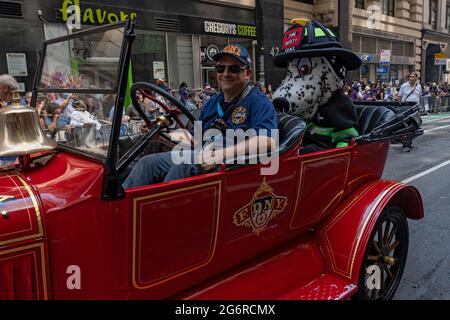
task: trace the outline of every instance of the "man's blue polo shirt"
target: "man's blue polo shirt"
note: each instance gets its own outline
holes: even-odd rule
[[[278,127],[278,120],[275,109],[272,103],[262,92],[255,88],[253,88],[242,101],[240,101],[226,122],[228,129],[243,129],[241,130],[254,129],[259,135],[261,129],[267,129],[267,136],[271,136],[270,130],[277,129]],[[224,98],[223,92],[212,97],[203,108],[199,120],[202,121],[203,132],[210,128],[215,119],[219,118],[218,103],[222,108],[223,104]],[[227,109],[222,109],[225,114]]]

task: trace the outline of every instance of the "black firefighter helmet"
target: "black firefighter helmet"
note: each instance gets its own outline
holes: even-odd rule
[[[285,33],[281,50],[279,54],[275,56],[273,62],[276,67],[286,67],[289,60],[306,57],[325,57],[335,66],[341,66],[345,67],[346,71],[358,69],[363,61],[353,52],[342,47],[341,43],[334,33],[320,22],[316,20],[300,19],[291,19],[291,25]]]

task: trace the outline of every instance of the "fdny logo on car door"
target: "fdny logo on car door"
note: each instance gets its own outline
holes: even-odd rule
[[[267,227],[268,223],[278,215],[284,211],[288,203],[287,198],[278,196],[273,193],[273,188],[264,181],[263,183],[254,195],[252,201],[238,211],[234,215],[234,223],[236,226],[240,226],[252,228],[254,233],[258,235]]]

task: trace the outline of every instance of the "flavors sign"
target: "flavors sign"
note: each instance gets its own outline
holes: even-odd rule
[[[81,11],[80,0],[64,0],[60,9],[59,10],[62,15],[62,21],[66,23],[73,14],[77,15],[77,19],[83,24],[105,24],[114,23],[126,20],[127,18],[136,19],[137,17],[137,12],[122,11],[112,11],[105,9],[100,8],[84,7],[84,5]],[[73,10],[74,7],[79,9],[77,10]]]

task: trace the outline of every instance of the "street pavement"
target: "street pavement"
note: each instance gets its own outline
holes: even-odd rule
[[[401,151],[401,145],[391,145],[389,154],[383,177],[385,179],[401,181],[410,180],[409,184],[418,188],[424,201],[425,218],[419,221],[409,220],[410,237],[408,259],[402,280],[396,294],[395,299],[450,299],[450,112],[422,117],[425,134],[414,140],[414,144],[418,149],[408,153]]]

